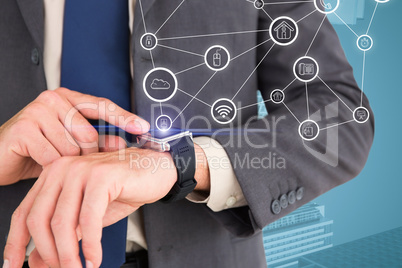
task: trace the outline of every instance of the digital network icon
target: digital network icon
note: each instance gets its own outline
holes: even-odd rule
[[[330,14],[334,12],[338,9],[340,2],[340,0],[314,0],[314,4],[317,10],[322,13],[325,14]]]
[[[177,91],[177,80],[175,75],[169,70],[165,68],[155,68],[148,72],[145,77],[143,83],[143,88],[146,95],[152,100],[158,102],[164,102],[170,99],[174,96]]]
[[[311,57],[305,56],[300,58],[295,62],[293,69],[295,75],[297,79],[303,82],[308,82],[312,81],[318,76],[319,70],[319,66],[315,59]]]
[[[265,4],[264,1],[260,0],[255,0],[254,3],[254,7],[257,9],[261,9],[263,8]]]
[[[370,114],[367,108],[363,107],[359,107],[355,109],[353,113],[353,117],[356,122],[362,124],[362,123],[366,123],[369,120]]]
[[[225,69],[229,64],[230,60],[230,54],[228,50],[224,47],[219,45],[217,45],[210,47],[206,52],[204,58],[207,67],[214,71],[221,71]]]
[[[320,130],[320,129],[318,125],[315,121],[309,119],[304,121],[299,125],[299,134],[303,140],[307,141],[311,141],[317,138],[319,134]]]
[[[371,49],[373,45],[373,39],[368,35],[363,35],[358,38],[357,43],[358,48],[363,51],[367,51]]]
[[[172,121],[170,117],[166,115],[160,115],[156,120],[156,126],[159,130],[164,132],[170,130],[170,129],[172,126]]]
[[[152,50],[156,47],[158,43],[158,39],[157,38],[154,34],[150,33],[145,33],[141,38],[140,42],[142,47],[146,50]]]
[[[221,98],[214,102],[214,103],[211,108],[211,114],[214,120],[219,123],[222,124],[227,124],[233,121],[236,117],[237,113],[237,109],[235,105],[232,100]]]
[[[297,23],[291,18],[289,17],[283,16],[277,18],[271,23],[269,31],[270,36],[273,41],[277,44],[282,46],[286,46],[291,44],[297,39],[298,35],[299,32]]]
[[[160,104],[161,115],[156,119],[155,125],[159,131],[168,131],[176,119],[190,104],[195,99],[210,107],[210,113],[215,122],[222,124],[229,124],[236,118],[238,110],[260,104],[261,102],[237,108],[233,101],[265,58],[274,46],[289,46],[297,40],[299,33],[298,23],[316,12],[325,14],[321,23],[306,52],[301,54],[289,71],[294,73],[295,79],[282,89],[274,89],[270,94],[270,99],[263,102],[271,101],[275,105],[283,104],[294,118],[300,123],[295,129],[304,141],[313,141],[320,135],[320,128],[316,121],[310,120],[309,89],[309,83],[318,77],[322,84],[327,88],[347,106],[330,86],[324,82],[325,76],[319,77],[320,67],[318,63],[314,58],[307,56],[311,48],[319,45],[314,43],[327,14],[334,13],[342,22],[346,24],[335,12],[339,8],[341,0],[316,0],[306,1],[316,9],[300,17],[297,22],[285,14],[274,19],[269,15],[270,11],[264,9],[265,5],[276,4],[292,4],[292,2],[271,3],[263,0],[246,0],[244,4],[251,5],[260,12],[262,16],[267,16],[270,22],[268,29],[246,29],[242,31],[230,32],[206,33],[195,34],[186,36],[166,37],[158,39],[156,35],[167,24],[166,20],[155,33],[147,32],[145,17],[141,14],[145,33],[140,37],[140,44],[143,49],[149,51],[153,68],[145,76],[143,80],[143,91],[150,100],[160,103],[165,102],[173,98],[178,90],[178,80],[175,76],[202,66],[215,72],[211,77],[197,92],[194,96],[186,91],[185,85],[181,85],[180,92],[192,97],[189,103],[184,104],[178,116],[173,120],[163,112],[164,106]],[[170,69],[159,67],[155,68],[153,50],[158,47],[158,43],[170,40],[178,40],[194,38],[200,38],[227,35],[247,34],[257,30],[262,43],[245,51],[238,51],[233,59],[227,47],[219,43],[209,47],[206,51],[193,52],[184,50],[183,47],[171,47],[169,43],[159,45],[161,49],[170,49],[189,54],[200,56],[201,62],[182,70],[175,70],[174,74]],[[224,70],[237,58],[244,55],[263,44],[268,42],[272,43],[271,48],[252,71],[250,75],[233,96],[226,96],[217,100],[211,105],[198,94],[203,90],[208,88],[207,85],[217,73]],[[292,103],[285,103],[285,91],[296,79],[305,84],[308,119],[304,121],[292,112]],[[373,46],[373,39],[368,35],[371,25],[371,21],[365,34],[359,36],[347,25],[349,29],[358,37],[356,41],[357,47],[364,52],[370,50]],[[353,120],[360,124],[367,122],[371,116],[368,109],[361,106],[353,111]],[[389,2],[389,0],[375,0],[377,4],[372,16],[372,22],[378,4]],[[330,127],[346,124],[352,120],[334,125]],[[168,18],[167,21],[179,8],[181,3]],[[363,90],[361,90],[361,101],[363,98]],[[329,127],[321,129],[326,131]],[[365,64],[365,56],[362,63]]]
[[[284,101],[285,97],[285,95],[283,91],[278,89],[271,91],[271,93],[270,98],[273,103],[278,104],[282,103]]]

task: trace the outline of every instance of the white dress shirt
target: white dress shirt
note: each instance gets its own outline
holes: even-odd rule
[[[218,142],[208,137],[197,137],[193,140],[205,151],[209,167],[211,183],[210,195],[206,197],[194,192],[188,195],[187,199],[196,203],[205,203],[212,210],[216,212],[235,207],[245,206],[247,204],[233,170],[225,150]],[[60,87],[62,45],[64,10],[64,6],[65,0],[44,0],[44,12],[45,16],[44,33],[44,66],[48,89],[52,90]],[[134,251],[143,248],[147,248],[141,210],[139,210],[129,216],[127,238],[127,251]],[[134,16],[134,11],[136,0],[128,0],[129,5],[130,17],[129,25],[132,33],[132,28]],[[27,251],[27,255],[33,249],[34,245],[31,243]]]

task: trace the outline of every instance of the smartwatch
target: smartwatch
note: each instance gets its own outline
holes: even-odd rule
[[[194,178],[196,163],[193,139],[191,132],[187,131],[161,139],[153,137],[148,133],[137,137],[137,141],[141,148],[152,149],[161,152],[170,152],[177,171],[177,180],[176,182],[170,191],[161,201],[168,203],[178,201],[185,198],[190,193],[193,191],[197,184],[196,180]]]

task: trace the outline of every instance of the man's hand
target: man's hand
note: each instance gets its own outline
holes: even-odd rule
[[[177,179],[177,173],[171,156],[167,153],[160,153],[149,150],[130,148],[122,155],[122,151],[103,153],[99,153],[75,157],[63,157],[46,166],[35,184],[16,211],[13,216],[4,256],[10,262],[10,268],[21,267],[25,257],[25,249],[32,235],[36,248],[29,259],[31,267],[81,267],[79,255],[78,240],[82,239],[83,252],[87,261],[91,262],[95,268],[100,266],[102,258],[101,241],[102,228],[110,225],[129,215],[142,205],[155,202],[167,194]],[[124,155],[125,161],[121,159]]]
[[[98,268],[102,260],[101,241],[102,228],[110,225],[129,215],[143,205],[155,202],[165,196],[170,190],[177,179],[177,172],[172,159],[169,153],[161,153],[143,149],[130,148],[126,150],[104,153],[99,153],[76,157],[63,157],[46,166],[35,184],[15,212],[12,218],[11,227],[4,253],[4,259],[9,261],[9,268],[20,268],[25,258],[26,247],[32,237],[35,243],[36,249],[30,254],[29,261],[30,267],[81,267],[78,245],[78,241],[82,239],[83,252],[87,261]],[[196,157],[197,161],[195,177],[198,183],[196,190],[208,192],[210,186],[209,169],[205,154],[201,148],[195,144]]]
[[[6,123],[0,127],[0,161],[2,165],[0,172],[0,185],[12,184],[20,180],[39,176],[43,167],[63,156],[74,156],[90,154],[99,151],[98,133],[86,119],[101,119],[119,127],[128,132],[134,134],[146,133],[149,129],[149,124],[144,120],[124,110],[109,100],[79,93],[62,88],[54,91],[46,91]],[[122,139],[117,138],[112,142],[123,143]]]

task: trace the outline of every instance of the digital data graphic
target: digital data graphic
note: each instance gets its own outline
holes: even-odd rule
[[[323,18],[319,25],[310,25],[318,28],[305,54],[300,56],[293,64],[293,70],[288,70],[294,74],[294,79],[288,82],[286,87],[274,89],[270,94],[270,98],[252,105],[264,104],[270,102],[276,105],[283,105],[297,122],[299,127],[295,130],[304,141],[312,141],[318,137],[323,130],[351,123],[365,124],[370,119],[370,111],[363,106],[364,86],[364,68],[366,60],[366,53],[374,46],[374,41],[369,34],[372,22],[378,6],[390,0],[370,0],[377,2],[369,25],[366,32],[359,35],[348,26],[337,13],[341,0],[316,0],[275,2],[258,0],[240,0],[251,5],[260,12],[264,13],[271,22],[269,28],[260,30],[250,29],[249,31],[221,33],[211,33],[182,37],[168,37],[158,38],[158,33],[171,18],[180,11],[180,7],[186,0],[181,1],[156,32],[148,32],[145,19],[141,0],[139,0],[143,24],[145,32],[140,39],[141,47],[150,53],[153,69],[149,70],[143,79],[143,89],[147,97],[154,102],[160,104],[162,114],[157,118],[155,124],[159,130],[166,131],[170,129],[173,123],[178,117],[172,118],[163,112],[161,103],[166,102],[175,97],[178,90],[191,97],[191,101],[184,106],[179,115],[190,106],[191,102],[195,99],[204,104],[210,111],[211,119],[220,124],[225,125],[230,123],[236,118],[238,110],[246,107],[237,107],[233,100],[239,93],[247,82],[264,60],[269,61],[269,54],[274,46],[285,47],[295,42],[301,34],[298,25],[304,19],[317,12],[321,13]],[[363,68],[361,92],[360,107],[349,107],[320,76],[320,62],[309,55],[309,50],[313,45],[320,30],[328,14],[333,14],[341,20],[353,33],[356,37],[356,45],[363,55]],[[173,71],[163,67],[155,67],[153,52],[159,46],[176,50],[184,54],[194,54],[196,53],[177,48],[168,47],[162,44],[164,40],[197,38],[202,42],[202,37],[208,37],[243,34],[244,33],[264,31],[269,33],[266,39],[249,50],[235,56],[228,48],[218,43],[211,46],[205,51],[195,54],[203,58],[203,62],[178,73],[182,73],[195,68],[208,68],[214,72],[210,79],[205,83],[195,95],[191,94],[180,88],[179,82]],[[234,95],[217,99],[209,103],[198,98],[198,94],[205,89],[210,80],[226,69],[229,65],[234,64],[233,60],[268,42],[272,42],[272,46],[263,58],[256,64],[255,68]],[[330,125],[322,129],[315,121],[310,118],[308,91],[309,83],[319,80],[326,89],[330,90],[351,113],[351,120]],[[286,89],[292,85],[296,80],[305,83],[306,93],[307,118],[299,118],[286,103]],[[275,19],[269,13],[269,5],[290,5],[296,3],[311,5],[313,11],[296,20],[283,14]]]

